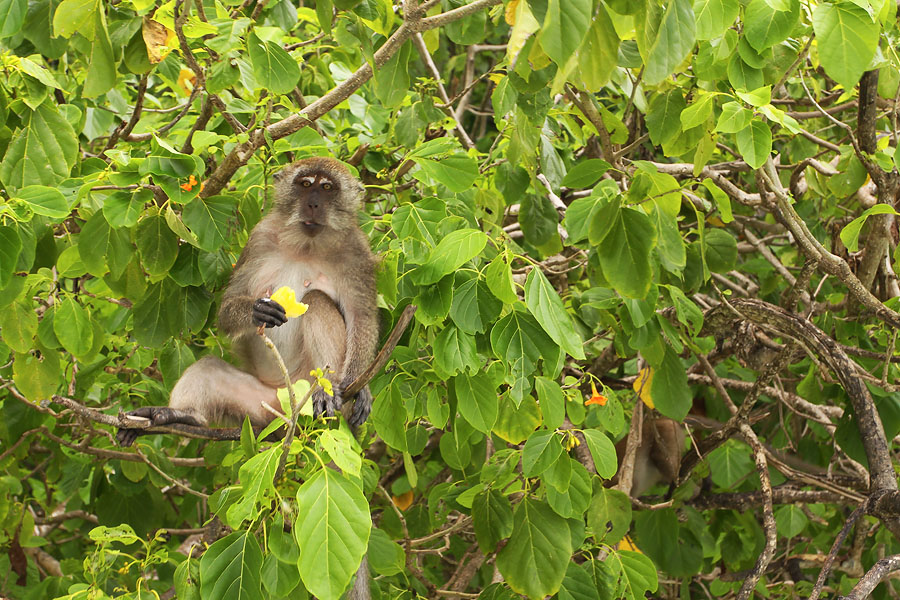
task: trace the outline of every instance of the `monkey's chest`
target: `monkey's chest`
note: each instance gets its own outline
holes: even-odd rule
[[[332,276],[324,269],[315,264],[301,263],[282,263],[278,265],[272,265],[260,270],[254,284],[254,293],[256,297],[266,297],[284,285],[293,289],[298,300],[302,300],[303,296],[310,291],[317,290],[324,292],[337,303],[336,292]]]

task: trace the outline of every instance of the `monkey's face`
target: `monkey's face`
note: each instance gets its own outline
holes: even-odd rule
[[[319,234],[325,226],[333,226],[329,218],[335,211],[341,191],[339,182],[333,179],[328,174],[319,172],[301,173],[295,176],[292,183],[293,193],[296,203],[294,207],[297,213],[300,226],[308,236],[313,237]]]
[[[356,214],[363,189],[361,183],[347,171],[341,163],[333,159],[318,157],[302,160],[286,167],[275,175],[276,207],[288,228],[297,231],[306,238],[316,237],[326,230],[340,231],[356,227],[357,219]]]

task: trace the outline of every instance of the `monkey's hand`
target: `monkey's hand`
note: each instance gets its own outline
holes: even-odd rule
[[[323,389],[319,389],[312,394],[313,408],[313,414],[316,418],[323,415],[330,417],[334,416],[336,411],[340,410],[343,404],[343,400],[342,396],[338,390],[334,389],[334,395],[328,395]]]
[[[371,392],[368,386],[364,386],[358,393],[353,408],[352,413],[348,419],[348,424],[355,430],[364,423],[370,414],[373,400]]]
[[[287,322],[287,318],[285,310],[279,303],[268,298],[259,298],[254,303],[252,309],[252,321],[255,326],[260,326],[264,325],[266,328],[277,327],[282,325]]]

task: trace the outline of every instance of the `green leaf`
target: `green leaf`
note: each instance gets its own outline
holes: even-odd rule
[[[273,42],[261,40],[254,32],[247,37],[247,48],[254,75],[260,87],[274,94],[286,94],[294,90],[300,79],[300,69],[297,63],[280,45]]]
[[[165,281],[152,285],[134,307],[134,336],[140,344],[152,347],[161,347],[179,332],[183,324],[183,316],[179,317],[179,309],[183,308],[180,303],[177,286]]]
[[[600,159],[588,159],[580,162],[567,172],[565,176],[562,180],[562,185],[574,189],[581,189],[593,186],[611,166],[607,161]]]
[[[851,2],[838,2],[833,4],[820,2],[813,12],[813,28],[817,37],[819,59],[827,74],[849,91],[859,80],[874,56],[878,45],[880,28],[865,9]]]
[[[27,0],[0,0],[0,39],[6,38],[18,33],[24,23],[28,8],[28,4]]]
[[[753,113],[742,106],[740,102],[726,102],[722,107],[722,114],[719,115],[719,119],[716,123],[716,130],[720,133],[736,133],[747,127],[753,117]]]
[[[343,472],[358,476],[361,468],[362,459],[358,451],[354,449],[354,442],[348,433],[343,430],[326,430],[321,432],[318,440],[322,447],[341,470]]]
[[[200,560],[201,597],[205,600],[245,600],[262,598],[261,575],[263,560],[262,552],[256,539],[251,533],[244,531],[236,531],[226,537],[215,542],[203,555]]]
[[[589,231],[591,223],[595,217],[609,202],[608,198],[599,196],[592,194],[591,196],[576,199],[568,206],[563,224],[569,234],[569,243],[575,243],[583,240],[589,237]],[[618,189],[614,192],[618,196]],[[605,186],[601,183],[598,187]],[[612,187],[617,186],[613,182]]]
[[[147,216],[138,223],[135,233],[135,240],[144,266],[150,275],[162,275],[167,273],[174,263],[177,257],[178,247],[178,238],[169,227],[164,217],[157,214]]]
[[[558,595],[559,600],[600,600],[600,595],[598,589],[591,576],[586,570],[573,561],[569,564]]]
[[[134,192],[118,191],[105,198],[103,202],[103,214],[110,226],[115,228],[124,227],[131,228],[136,224],[145,204],[152,200],[152,191],[145,189],[141,189]]]
[[[524,377],[533,373],[537,362],[541,357],[550,358],[549,352],[556,347],[551,340],[532,316],[520,310],[513,310],[494,325],[491,332],[491,343],[495,356],[505,361],[514,375]]]
[[[772,7],[769,0],[752,0],[746,7],[743,21],[745,34],[748,41],[753,48],[760,52],[777,44],[788,38],[799,19],[800,13],[800,0],[788,0],[789,10],[780,10]]]
[[[528,274],[525,285],[525,301],[530,311],[541,325],[545,332],[564,350],[574,358],[579,359],[584,359],[583,342],[576,330],[569,314],[565,309],[557,293],[540,269],[534,268]]]
[[[892,206],[885,204],[877,204],[864,211],[861,215],[854,219],[843,228],[840,233],[840,238],[843,244],[852,252],[858,252],[858,242],[861,231],[869,216],[876,214],[900,214]]]
[[[371,419],[376,431],[386,444],[398,450],[404,451],[408,450],[406,431],[406,413],[400,393],[399,385],[387,386],[377,397],[372,408]]]
[[[578,461],[571,461],[571,476],[569,484],[566,489],[561,491],[551,486],[546,486],[547,498],[550,505],[557,514],[566,518],[581,519],[588,508],[591,501],[592,485],[592,476]]]
[[[681,132],[680,116],[686,105],[683,94],[680,89],[674,89],[664,94],[659,94],[652,99],[647,111],[646,120],[649,135],[653,144],[661,146],[670,142]]]
[[[631,498],[619,490],[598,486],[592,498],[587,515],[588,526],[592,529],[594,538],[599,542],[612,545],[621,540],[630,529],[632,518]]]
[[[518,298],[512,275],[511,268],[504,255],[500,254],[493,259],[484,271],[486,283],[491,292],[499,299],[503,302],[509,304],[516,302]]]
[[[30,207],[32,211],[37,214],[56,219],[66,218],[70,212],[64,196],[57,188],[38,185],[30,185],[21,189],[16,193],[15,198],[22,201]]]
[[[114,86],[116,81],[116,66],[109,34],[107,30],[105,16],[102,8],[98,8],[94,14],[95,22],[93,28],[94,34],[91,49],[90,58],[82,92],[84,97],[93,98],[104,94]]]
[[[710,40],[720,36],[733,24],[739,13],[740,5],[739,0],[694,0],[693,7],[696,19],[696,36],[698,40]]]
[[[644,80],[647,85],[656,85],[672,74],[693,48],[695,39],[695,17],[690,0],[668,0],[663,8],[659,8],[652,4],[648,5],[643,19],[638,19],[636,24],[638,46],[645,65]]]
[[[593,218],[592,227],[599,222],[604,222],[608,232],[601,240],[599,246],[600,260],[604,275],[615,290],[624,296],[637,299],[645,297],[649,290],[652,277],[650,254],[657,241],[657,233],[648,216],[642,211],[620,206],[618,202],[611,202]]]
[[[476,351],[475,338],[454,326],[450,326],[442,330],[433,343],[434,353],[434,369],[444,378],[457,374],[467,368],[474,371],[480,367]]]
[[[675,510],[671,508],[666,508],[656,511],[642,511],[635,516],[635,533],[641,548],[652,560],[659,569],[678,577],[687,577],[697,573],[700,569],[703,557],[703,551],[695,536],[686,528],[680,525]],[[678,552],[673,552],[673,547],[677,548]]]
[[[372,524],[368,504],[360,488],[343,475],[324,467],[303,484],[297,492],[298,518],[294,526],[294,534],[300,548],[299,569],[305,587],[314,595],[322,600],[337,600],[347,587],[358,568],[365,553]]]
[[[729,271],[735,267],[737,256],[737,243],[734,237],[726,231],[721,229],[711,228],[707,230],[703,240],[707,264],[710,270],[721,273]]]
[[[646,592],[656,592],[658,585],[658,576],[656,567],[650,558],[639,552],[629,551],[616,551],[607,560],[614,566],[616,562],[621,574],[620,587],[623,597],[637,599],[645,597]]]
[[[24,302],[16,302],[0,312],[0,332],[3,342],[11,349],[20,353],[28,353],[33,347],[33,343],[38,327],[38,318],[28,302],[27,306]]]
[[[772,149],[772,135],[768,124],[760,120],[753,120],[750,125],[738,132],[736,138],[738,151],[739,151],[749,166],[753,169],[757,169],[763,165],[770,154]]]
[[[464,155],[453,155],[437,160],[418,157],[413,157],[413,159],[421,169],[412,173],[413,177],[424,183],[430,183],[425,177],[435,180],[448,188],[452,192],[457,193],[467,191],[479,176],[478,163],[473,159]]]
[[[497,389],[488,376],[480,372],[473,375],[462,374],[453,378],[451,384],[452,392],[455,396],[460,413],[473,428],[487,435],[496,421],[499,408]]]
[[[182,213],[182,218],[184,222],[196,236],[201,249],[207,252],[214,252],[223,246],[230,237],[229,232],[230,224],[233,220],[237,206],[236,200],[230,196],[219,195],[206,198],[196,198],[185,207]]]
[[[618,63],[618,52],[620,40],[604,5],[600,2],[597,6],[596,14],[578,53],[578,74],[584,83],[586,91],[598,93],[608,82]],[[574,187],[566,183],[564,179],[563,185]]]
[[[565,402],[562,390],[558,383],[545,377],[539,376],[535,378],[535,388],[537,392],[544,423],[545,427],[552,430],[560,427],[563,423],[565,415]]]
[[[584,429],[582,433],[584,434],[587,445],[592,457],[599,476],[605,479],[611,479],[615,474],[617,470],[617,461],[615,447],[607,435],[600,431],[595,429]]]
[[[762,69],[753,67],[745,62],[741,57],[739,53],[735,52],[732,56],[727,68],[728,79],[735,89],[749,90],[756,89],[764,84],[765,79]]]
[[[265,502],[274,491],[273,479],[281,454],[281,446],[274,446],[269,449],[253,456],[240,467],[239,477],[242,487],[242,498],[236,503],[231,505],[227,511],[227,523],[234,528],[238,528],[246,520],[253,520],[258,513],[258,508],[260,504]]]
[[[709,178],[705,178],[702,182],[703,186],[708,190],[713,197],[721,216],[723,223],[731,223],[734,219],[731,206],[730,197]]]
[[[687,375],[684,366],[678,356],[671,347],[666,346],[665,354],[659,366],[655,366],[652,380],[650,386],[650,395],[654,402],[656,409],[663,415],[680,422],[685,418],[693,403],[693,397],[688,386]]]
[[[374,89],[376,97],[386,108],[396,108],[402,103],[410,87],[410,74],[408,66],[411,50],[411,43],[404,43],[398,51],[382,66],[374,71]]]
[[[780,507],[774,511],[778,534],[783,537],[788,538],[795,537],[805,530],[809,520],[805,513],[797,506],[791,505],[786,505]]]
[[[754,461],[751,455],[751,450],[747,445],[735,440],[729,440],[724,444],[714,450],[708,456],[711,478],[716,485],[726,489],[730,489],[750,474],[754,468]]]
[[[446,206],[444,202],[436,198],[426,198],[414,203],[407,203],[400,206],[394,211],[391,221],[391,226],[399,239],[403,239],[409,237],[423,241],[432,246],[437,245],[438,231],[438,225],[446,216]]]
[[[493,551],[501,540],[509,537],[513,529],[513,512],[509,500],[497,490],[487,489],[476,495],[472,505],[472,518],[476,539],[483,552]]]
[[[497,554],[496,565],[510,587],[517,593],[523,594],[532,599],[539,599],[555,593],[559,590],[572,554],[572,541],[567,521],[559,516],[545,503],[527,497],[515,509],[512,534],[507,545]]]
[[[117,279],[121,275],[130,260],[134,250],[130,240],[131,232],[125,229],[111,229],[106,221],[102,212],[98,211],[85,223],[78,238],[79,255],[85,267],[91,275],[102,276],[109,270]]]
[[[473,229],[460,229],[450,233],[440,241],[436,247],[432,249],[426,262],[416,270],[414,277],[419,284],[426,285],[434,283],[453,272],[480,253],[487,243],[487,237],[484,232]]]
[[[368,543],[368,551],[367,556],[369,564],[377,574],[389,576],[403,573],[406,562],[406,554],[403,548],[389,537],[387,533],[373,526]]]
[[[16,266],[20,252],[22,248],[21,240],[18,234],[17,228],[9,225],[4,225],[0,224],[0,290],[6,288],[16,270]]]
[[[680,116],[681,124],[681,128],[685,131],[692,128],[706,123],[713,110],[715,94],[706,93],[696,90],[693,102],[682,111]]]
[[[452,274],[443,277],[435,284],[422,287],[414,302],[419,307],[415,315],[416,320],[425,325],[435,325],[443,322],[449,312],[454,294],[453,285],[454,277]]]
[[[477,277],[473,277],[458,286],[454,291],[450,312],[450,317],[459,329],[469,334],[482,333],[494,322],[501,312],[503,305],[491,292],[485,281]]]
[[[546,53],[561,69],[566,63],[575,51],[581,44],[590,26],[593,6],[591,0],[549,0],[543,25],[539,39],[542,47]]]
[[[60,303],[54,315],[53,329],[58,340],[67,351],[79,358],[87,356],[93,347],[93,327],[91,321],[90,313],[80,305],[72,298],[67,298]]]
[[[94,35],[95,15],[100,9],[99,0],[64,0],[57,8],[53,16],[53,23],[54,35],[66,38],[75,33],[81,33],[89,40],[93,40]]]
[[[78,156],[78,143],[74,131],[71,126],[58,112],[51,102],[46,101],[24,119],[24,126],[16,131],[0,164],[0,178],[10,194],[14,194],[18,189],[34,184],[49,186],[54,186],[69,176]]]
[[[553,430],[540,430],[533,433],[526,442],[522,451],[522,466],[523,474],[527,477],[537,477],[553,465],[563,453],[562,446],[559,438]]]

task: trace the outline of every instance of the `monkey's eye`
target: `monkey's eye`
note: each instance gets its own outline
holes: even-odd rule
[[[311,186],[311,184],[308,180],[304,180],[302,183],[302,186],[307,188]]]
[[[332,184],[328,183],[324,183],[323,182],[322,187],[324,190],[328,190],[332,189]]]

